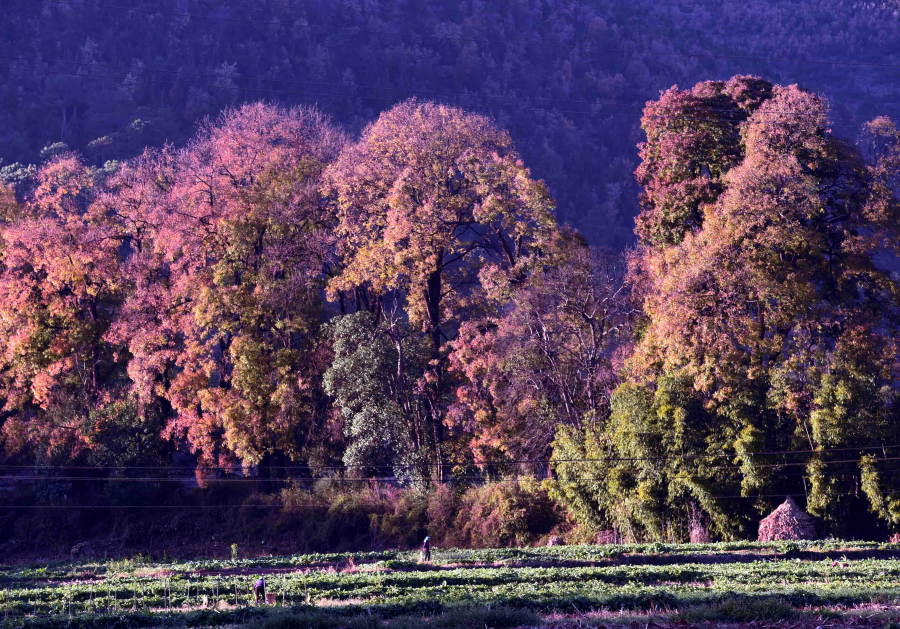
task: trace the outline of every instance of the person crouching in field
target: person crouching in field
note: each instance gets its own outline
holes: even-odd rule
[[[265,601],[265,581],[264,577],[260,577],[253,586],[253,590],[255,598],[256,604],[259,605],[261,598],[264,603]]]

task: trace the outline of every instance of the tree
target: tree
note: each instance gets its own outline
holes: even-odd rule
[[[337,318],[329,324],[332,336],[334,359],[324,376],[325,392],[332,397],[345,422],[345,434],[349,440],[342,459],[353,477],[372,472],[381,476],[386,468],[392,470],[396,478],[418,480],[428,478],[427,469],[422,468],[431,445],[424,413],[413,388],[427,367],[430,354],[428,343],[422,337],[411,333],[402,322],[396,322],[391,330],[382,323],[373,323],[374,315],[364,310]],[[391,337],[399,334],[403,335],[396,344]]]
[[[0,396],[4,401],[4,411],[10,414],[2,428],[8,453],[33,445],[40,456],[70,458],[91,448],[104,422],[96,413],[116,400],[124,388],[124,356],[121,345],[107,341],[105,335],[124,296],[119,251],[122,242],[109,218],[94,206],[95,182],[92,172],[73,154],[65,154],[48,161],[37,174],[34,190],[24,207],[17,207],[10,196],[2,231],[0,278],[0,336],[4,350],[0,356]]]
[[[654,383],[653,388],[625,381],[612,393],[608,420],[581,428],[564,425],[556,432],[551,460],[557,478],[548,483],[551,496],[569,508],[580,522],[591,529],[614,528],[633,540],[677,540],[686,538],[692,521],[700,509],[724,537],[738,537],[742,526],[752,524],[740,501],[717,499],[723,487],[740,485],[740,470],[735,466],[722,464],[726,459],[705,455],[710,435],[719,429],[721,420],[707,410],[694,392],[691,379],[671,374],[663,374]]]
[[[443,105],[408,101],[391,109],[366,128],[359,142],[345,151],[325,176],[336,207],[338,243],[343,269],[328,285],[332,299],[362,287],[382,298],[403,300],[410,323],[428,335],[432,346],[430,366],[423,385],[437,461],[442,460],[443,424],[443,398],[446,392],[444,342],[453,338],[462,320],[486,308],[485,285],[520,281],[538,252],[547,244],[554,227],[550,199],[544,184],[533,179],[520,160],[508,135],[486,118]]]
[[[641,201],[642,210],[636,220],[636,232],[644,244],[665,246],[680,243],[687,232],[702,226],[704,206],[713,203],[724,190],[723,176],[743,158],[743,149],[740,136],[740,126],[761,103],[772,96],[772,84],[753,76],[736,76],[727,82],[711,81],[699,83],[692,89],[683,91],[674,86],[660,95],[659,100],[647,103],[641,124],[648,140],[639,146],[641,162],[636,172],[638,183],[642,186]]]
[[[881,260],[896,255],[899,204],[885,181],[886,163],[866,164],[857,151],[830,133],[825,100],[794,87],[776,86],[739,127],[740,135],[724,150],[717,144],[708,151],[733,155],[733,165],[716,176],[717,186],[706,188],[703,197],[663,191],[640,219],[648,230],[629,273],[646,317],[627,371],[629,381],[617,390],[610,423],[602,429],[609,458],[627,457],[647,436],[638,431],[629,436],[616,427],[653,420],[661,455],[681,461],[654,481],[655,501],[696,501],[721,536],[736,537],[754,514],[716,496],[765,494],[803,490],[802,482],[784,471],[803,471],[808,490],[807,510],[838,527],[843,513],[858,507],[852,494],[860,476],[854,465],[834,462],[851,458],[846,450],[836,458],[833,448],[864,448],[895,444],[895,397],[898,284]],[[635,512],[626,518],[631,526],[659,535],[661,529],[648,514]],[[648,490],[640,482],[616,486],[622,500],[643,500]],[[634,473],[631,462],[621,461],[601,474],[609,481]],[[672,382],[680,383],[679,405],[662,404],[661,396]],[[672,169],[686,172],[705,159],[688,152]],[[656,238],[669,223],[681,237]],[[758,453],[808,451],[809,455],[762,456]],[[671,208],[665,221],[658,209]],[[761,500],[759,510],[771,507]]]
[[[135,389],[145,403],[161,396],[172,408],[166,431],[171,438],[185,438],[204,466],[255,465],[275,450],[297,459],[324,417],[319,382],[328,354],[317,333],[323,317],[320,293],[331,245],[330,217],[318,198],[319,175],[340,150],[344,139],[319,112],[309,109],[284,110],[258,103],[225,113],[216,123],[208,123],[184,150],[150,152],[123,171],[112,183],[118,192],[109,199],[110,212],[116,214],[134,249],[126,268],[134,289],[111,336],[126,343],[134,357],[128,367]]]
[[[576,234],[563,232],[547,257],[524,284],[517,286],[501,309],[483,318],[464,321],[449,358],[453,371],[463,379],[457,390],[457,401],[451,409],[451,418],[463,426],[476,458],[547,459],[558,426],[565,425],[580,429],[606,419],[610,393],[615,385],[614,351],[628,340],[629,307],[622,280],[622,268],[619,257],[610,252],[590,249]]]

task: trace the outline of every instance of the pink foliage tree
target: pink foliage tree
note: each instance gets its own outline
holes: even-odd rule
[[[164,399],[173,410],[166,432],[172,438],[185,438],[205,466],[256,464],[276,448],[292,457],[298,457],[314,422],[323,420],[316,403],[317,383],[328,351],[317,343],[317,329],[322,319],[321,292],[324,272],[332,246],[331,217],[319,200],[318,185],[321,172],[338,154],[345,140],[322,115],[311,109],[284,110],[259,103],[226,113],[214,123],[207,123],[186,149],[151,151],[116,175],[105,203],[130,239],[132,251],[125,268],[133,290],[109,337],[127,345],[133,356],[127,369],[141,400]]]
[[[94,411],[111,402],[124,386],[121,378],[125,359],[120,345],[105,338],[113,318],[126,293],[118,254],[123,240],[109,217],[93,203],[95,195],[94,176],[78,157],[67,153],[50,161],[38,171],[35,187],[23,208],[7,193],[6,220],[2,230],[2,265],[0,269],[0,397],[5,401],[4,410],[12,414],[2,427],[7,449],[14,452],[30,443],[49,457],[57,453],[71,455],[88,448],[101,427]]]

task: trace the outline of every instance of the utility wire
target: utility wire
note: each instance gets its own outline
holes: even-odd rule
[[[67,481],[160,482],[184,482],[196,478],[192,475],[176,476],[178,477],[146,476],[131,477],[117,476],[104,477],[98,476],[78,476],[0,475],[0,482]],[[268,478],[253,476],[254,477],[210,479],[216,482],[313,482],[331,479],[327,477],[300,477]],[[383,477],[332,478],[337,482],[394,482],[403,481],[402,477]],[[806,466],[809,462],[780,463],[758,465],[754,468],[780,468]],[[742,470],[744,465],[717,465],[708,467],[703,471],[728,470]],[[847,459],[835,461],[820,461],[822,465],[860,463],[862,459]],[[479,475],[454,475],[453,480],[482,480],[486,477]],[[522,480],[535,480],[529,477],[502,478],[492,482],[518,482]],[[900,457],[878,458],[876,462],[900,460]],[[602,480],[597,477],[572,478],[572,480]]]
[[[196,476],[168,477],[70,477],[38,476],[0,476],[0,484],[16,482],[68,481],[105,482],[168,482],[183,483],[195,480]],[[404,477],[370,477],[348,478],[310,477],[267,478],[255,477],[249,478],[217,478],[206,479],[211,483],[255,483],[270,482],[275,483],[332,481],[339,484],[344,483],[386,483],[393,484],[407,482]],[[481,476],[467,475],[469,476],[452,476],[453,481],[475,481],[487,483],[507,483],[538,482],[542,480],[555,480],[548,477],[542,478],[523,476],[492,479]],[[570,477],[566,476],[564,481],[592,481],[603,480],[603,477]],[[792,476],[796,477],[805,476],[802,472],[801,473],[779,474],[780,477]]]
[[[179,483],[190,482],[196,476],[164,477],[152,476],[134,477],[48,476],[30,476],[8,475],[0,477],[0,482],[82,481],[93,482],[175,482]],[[314,482],[332,480],[338,483],[387,483],[394,484],[406,482],[404,478],[388,477],[331,478],[329,477],[301,477],[271,478],[254,477],[209,479],[209,482],[220,483],[303,482]],[[533,476],[521,476],[492,479],[479,475],[462,475],[452,477],[456,481],[472,481],[488,483],[510,483],[533,482],[544,480],[554,480],[553,477],[538,478]],[[565,475],[561,480],[565,482],[586,482],[605,480],[602,476],[571,476]],[[758,468],[781,468],[805,466],[810,462],[796,462],[759,465]],[[706,472],[721,470],[741,470],[743,465],[720,465],[706,468]],[[824,465],[861,463],[863,459],[846,459],[834,461],[820,461]],[[805,475],[801,473],[778,473],[779,477],[796,477]],[[876,462],[895,461],[900,460],[900,456],[876,459]]]
[[[341,470],[351,468],[380,469],[413,469],[425,467],[448,466],[479,466],[494,465],[499,466],[533,464],[551,464],[577,462],[627,462],[710,459],[739,456],[738,453],[721,452],[714,454],[682,454],[646,457],[609,457],[587,458],[549,459],[494,460],[450,461],[418,464],[390,465],[349,464],[338,466],[318,466],[302,465],[280,466],[266,466],[265,469],[280,470],[305,469]],[[900,444],[853,447],[825,448],[814,450],[792,450],[753,452],[745,454],[754,457],[795,455],[804,454],[826,454],[832,452],[891,450],[900,448]],[[171,470],[173,466],[110,466],[22,465],[0,464],[0,469],[92,470]],[[198,466],[190,471],[237,471],[240,466]],[[894,460],[886,457],[876,460]]]
[[[657,51],[608,48],[597,48],[597,52],[656,56],[723,59],[775,63],[789,63],[824,66],[864,67],[879,68],[900,68],[900,64],[818,60],[707,53],[690,53],[671,51]],[[151,9],[142,9],[118,5],[77,2],[62,0],[43,0],[45,4],[51,4],[142,13],[152,15],[164,15],[181,18],[272,26],[275,22],[240,18],[210,16],[162,11]],[[532,41],[523,41],[472,38],[414,33],[414,36],[424,39],[540,47],[574,50],[579,47],[571,44],[555,44]],[[301,24],[294,22],[291,27],[297,26],[311,30],[344,31],[359,34],[369,34],[390,37],[395,39],[409,36],[410,33],[371,30],[352,27],[336,27]]]
[[[0,505],[0,510],[5,509],[93,509],[97,510],[106,509],[220,509],[265,508],[289,509],[297,507],[326,507],[328,502],[319,503],[265,504],[204,505]],[[807,497],[808,493],[785,493],[760,494],[743,496],[739,494],[729,495],[711,495],[706,498],[717,500],[734,499],[759,499],[774,498],[781,499],[789,497]],[[832,496],[865,496],[865,494],[857,491],[828,494]],[[685,501],[695,500],[695,497],[674,497],[667,500]],[[552,500],[541,500],[541,502],[552,503]]]

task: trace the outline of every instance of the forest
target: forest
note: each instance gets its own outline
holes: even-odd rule
[[[365,4],[190,2],[120,5],[13,1],[0,108],[0,496],[0,554],[14,556],[107,536],[135,548],[161,540],[208,538],[212,551],[226,555],[229,540],[304,552],[412,546],[428,533],[443,547],[513,546],[562,537],[569,541],[690,542],[754,539],[760,518],[790,495],[814,518],[820,536],[878,539],[900,536],[898,354],[900,135],[891,110],[896,8],[873,4],[835,13],[825,1],[794,16],[789,2],[769,2],[770,14],[727,2],[714,10],[677,4],[593,7],[580,3]],[[727,44],[743,54],[703,56],[715,29],[743,34]],[[684,51],[685,29],[697,32],[698,48]],[[109,60],[141,59],[122,68]]]
[[[620,248],[633,243],[633,219],[639,210],[635,177],[643,105],[673,85],[688,87],[701,81],[751,73],[784,85],[797,84],[829,98],[834,128],[844,137],[853,137],[864,122],[882,114],[897,118],[900,99],[900,22],[896,0],[771,0],[749,3],[736,0],[610,0],[464,0],[457,2],[420,0],[6,0],[0,46],[0,179],[23,177],[22,170],[59,150],[77,150],[93,167],[137,156],[145,146],[182,145],[193,135],[198,121],[230,105],[258,101],[316,105],[354,135],[383,111],[411,97],[453,105],[491,117],[510,134],[535,176],[546,182],[556,202],[556,219],[579,230],[592,245]]]
[[[893,530],[900,522],[894,467],[897,449],[897,249],[900,130],[883,116],[867,123],[856,146],[831,133],[827,101],[813,93],[746,75],[666,91],[643,111],[637,246],[623,253],[591,247],[574,229],[557,223],[549,190],[524,164],[508,133],[487,117],[447,105],[408,100],[381,114],[355,141],[314,108],[248,104],[206,123],[183,149],[167,145],[109,169],[90,167],[74,152],[53,157],[4,195],[0,284],[2,430],[5,480],[40,482],[17,500],[53,506],[100,499],[134,507],[160,498],[166,467],[187,456],[200,488],[254,477],[282,487],[282,502],[311,500],[319,481],[332,482],[326,505],[353,483],[388,483],[397,500],[416,495],[405,515],[460,534],[447,520],[461,511],[504,524],[480,530],[462,515],[463,545],[483,535],[498,543],[522,542],[535,520],[568,522],[585,536],[608,529],[634,540],[742,539],[776,495],[799,495],[831,535]],[[105,474],[116,491],[97,494]]]

